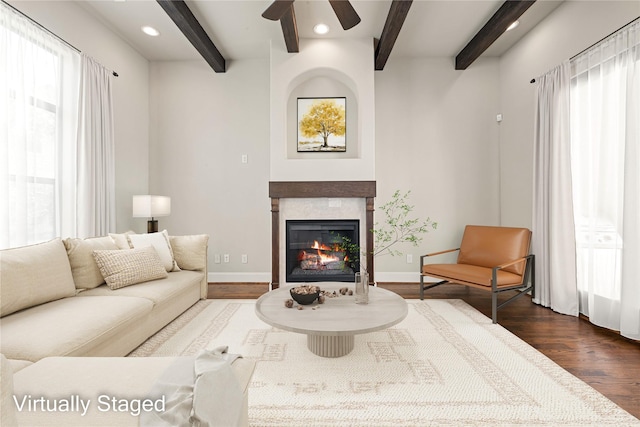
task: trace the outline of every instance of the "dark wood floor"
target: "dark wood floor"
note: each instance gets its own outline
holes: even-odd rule
[[[640,342],[627,339],[614,332],[593,325],[586,319],[558,314],[551,310],[532,303],[529,296],[523,296],[498,311],[498,322],[505,328],[544,354],[562,367],[594,388],[634,416],[640,419]],[[456,285],[444,285],[427,291],[425,298],[446,298],[463,300],[487,316],[491,318],[491,303],[489,293],[483,291]],[[244,284],[209,284],[209,298],[256,298],[268,291],[268,285],[256,283]],[[408,299],[419,298],[419,284],[379,283],[378,286],[391,290]]]

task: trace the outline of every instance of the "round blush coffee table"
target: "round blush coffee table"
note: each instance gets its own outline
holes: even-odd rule
[[[351,352],[354,347],[354,336],[388,328],[400,322],[407,316],[408,308],[405,300],[398,295],[385,289],[369,286],[369,304],[355,304],[355,296],[341,295],[332,298],[326,297],[324,304],[315,303],[308,305],[304,305],[302,310],[298,310],[298,304],[294,303],[294,308],[285,308],[284,301],[291,298],[289,291],[296,284],[271,291],[263,295],[257,300],[255,308],[256,315],[266,323],[280,329],[307,335],[307,346],[312,353],[324,357],[341,357]],[[354,291],[354,283],[323,282],[315,284],[325,291],[337,291],[344,286]]]

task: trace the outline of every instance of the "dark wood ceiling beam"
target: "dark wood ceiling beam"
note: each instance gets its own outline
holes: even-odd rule
[[[361,19],[350,2],[351,1],[345,0],[328,0],[341,25],[344,30],[348,30],[354,27],[360,23]]]
[[[276,0],[263,12],[262,17],[271,20],[276,21],[280,19],[293,3],[293,0]]]
[[[213,68],[215,72],[222,73],[226,72],[226,63],[224,58],[209,37],[192,12],[183,0],[156,0],[209,65]]]
[[[375,53],[375,70],[383,70],[407,16],[413,0],[393,0],[380,38],[376,44]]]
[[[484,26],[455,58],[455,70],[464,70],[470,66],[485,50],[501,36],[511,24],[515,21],[530,7],[535,3],[535,0],[507,0],[489,20]]]
[[[299,53],[299,40],[297,26],[293,4],[291,4],[288,10],[284,13],[280,19],[281,26],[286,46],[289,53]]]

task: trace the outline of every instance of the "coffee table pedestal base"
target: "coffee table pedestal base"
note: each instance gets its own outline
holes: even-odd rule
[[[322,357],[340,357],[348,354],[354,349],[354,335],[331,336],[311,335],[307,335],[307,346],[310,351],[315,354]]]

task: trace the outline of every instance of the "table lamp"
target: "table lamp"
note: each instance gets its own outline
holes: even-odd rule
[[[133,217],[143,217],[152,218],[148,221],[147,228],[147,233],[153,233],[158,231],[158,221],[153,218],[171,215],[170,214],[171,208],[171,198],[166,196],[146,195],[133,195]]]

